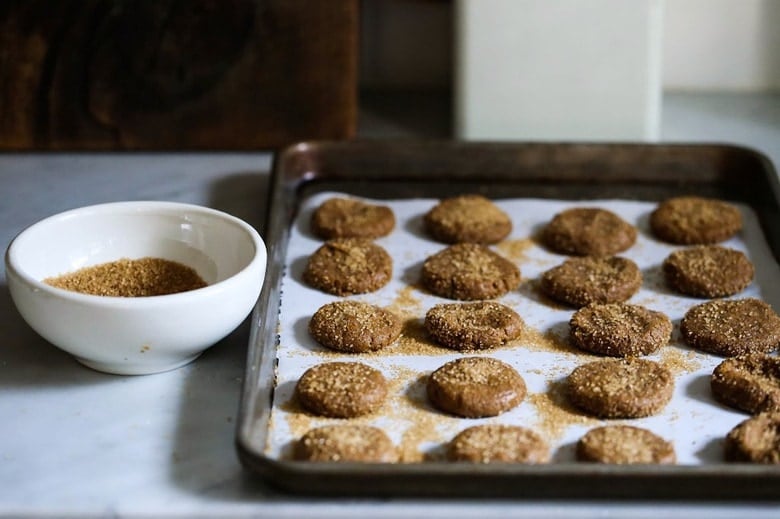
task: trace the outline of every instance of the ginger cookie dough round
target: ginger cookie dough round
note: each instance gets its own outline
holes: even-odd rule
[[[611,211],[599,208],[571,208],[556,214],[553,218],[544,228],[541,235],[541,239],[545,246],[556,253],[581,256],[611,256],[629,248],[635,243],[637,236],[636,228]]]
[[[424,215],[423,220],[426,231],[436,240],[445,243],[452,244],[464,242],[486,244],[494,244],[508,236],[512,229],[512,223],[510,217],[490,200],[480,195],[470,194],[449,198],[442,200]]]
[[[768,413],[762,413],[745,420],[730,430],[725,439],[724,448],[724,456],[727,461],[760,463],[765,464],[780,464],[780,412],[772,412]]]
[[[329,362],[313,366],[304,372],[296,384],[295,395],[301,405],[309,411],[317,415],[334,418],[352,418],[376,412],[383,404],[388,392],[386,379],[379,370],[358,362]]]
[[[574,345],[584,351],[616,357],[634,357],[647,355],[656,351],[669,342],[673,327],[670,319],[663,313],[650,310],[642,306],[623,303],[614,303],[610,304],[594,304],[578,309],[570,319],[570,337]]]
[[[754,354],[729,358],[721,362],[714,370],[711,379],[711,389],[714,397],[720,402],[731,407],[753,414],[770,411],[775,412],[780,412],[780,358],[763,354]]]
[[[594,303],[600,304],[623,302],[629,299],[640,289],[642,282],[642,274],[636,263],[629,259],[621,257],[599,257],[588,256],[567,259],[563,263],[544,272],[541,277],[540,286],[543,292],[553,299],[574,307],[581,307]]]
[[[744,253],[740,251],[715,245],[694,247],[673,252],[663,261],[662,268],[667,284],[673,289],[683,294],[696,297],[711,298],[730,296],[738,293],[745,289],[754,278],[754,266]]]
[[[611,464],[676,464],[676,454],[672,443],[646,429],[627,425],[610,425],[594,428],[587,432],[578,442],[576,446],[576,456],[579,461],[593,462]]]
[[[476,463],[526,463],[531,464],[548,462],[550,456],[549,447],[543,438],[532,430],[519,426],[495,424],[486,424],[469,427],[457,434],[449,443],[447,447],[447,458],[452,461],[462,461]]]
[[[681,321],[680,328],[684,341],[693,348],[725,357],[729,357],[753,353],[769,353],[780,347],[780,318],[768,304],[754,297],[734,300],[720,300],[710,301],[694,306],[688,310]]]
[[[320,344],[332,350],[349,353],[363,353],[382,349],[390,345],[398,339],[402,330],[402,323],[398,316],[390,311],[375,305],[363,302],[348,300],[343,300],[326,304],[319,308],[313,315],[309,322],[308,327],[309,334]]]
[[[650,416],[659,413],[671,399],[674,388],[674,379],[670,371],[659,364],[648,359],[626,358],[624,359],[608,359],[591,362],[577,367],[572,371],[567,380],[568,397],[572,404],[594,416],[602,418],[637,418]]]
[[[424,325],[428,333],[437,343],[449,348],[460,351],[489,349],[497,347],[519,336],[523,329],[524,325],[523,321],[515,311],[506,305],[490,301],[480,301],[464,303],[449,303],[439,304],[429,309],[425,316]]]
[[[718,200],[693,196],[686,196],[667,199],[658,205],[656,209],[650,214],[650,226],[653,233],[657,238],[670,243],[687,245],[710,244],[721,242],[735,235],[742,227],[741,213],[737,207],[729,203]]]
[[[309,430],[295,443],[293,456],[295,460],[302,461],[325,462],[361,462],[390,463],[397,462],[399,458],[399,453],[386,433],[379,428],[365,425],[340,424],[323,426]]]
[[[459,243],[448,247],[428,257],[423,264],[421,274],[422,285],[433,293],[442,297],[459,300],[480,300],[497,298],[518,287],[521,279],[520,269],[511,261],[482,245],[469,243]]]
[[[509,365],[499,360],[487,357],[465,357],[448,362],[436,370],[429,376],[426,387],[429,400],[437,409],[455,415],[470,418],[496,416],[519,405],[526,396],[526,385],[522,377]]]
[[[395,226],[395,216],[391,208],[387,206],[368,203],[357,199],[341,197],[334,197],[325,201],[312,213],[311,222],[311,228],[313,233],[322,239],[345,238],[355,237],[373,239],[385,236],[391,233]]]
[[[311,286],[328,293],[341,296],[373,292],[380,289],[391,280],[393,264],[392,259],[385,249],[369,240],[360,238],[339,238],[328,241],[316,250],[309,259],[303,274],[304,281]]]

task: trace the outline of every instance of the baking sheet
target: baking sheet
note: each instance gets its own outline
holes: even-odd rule
[[[515,231],[502,252],[520,264],[525,280],[519,290],[506,297],[537,333],[524,335],[518,344],[479,355],[513,355],[528,384],[530,396],[513,412],[553,439],[554,462],[540,465],[439,463],[440,447],[460,425],[441,425],[448,421],[424,403],[421,378],[394,366],[392,356],[413,358],[416,372],[425,372],[460,354],[436,347],[399,343],[365,362],[387,367],[396,397],[386,414],[395,419],[411,410],[410,433],[393,432],[409,462],[420,456],[434,461],[386,464],[292,462],[285,457],[293,438],[284,436],[314,425],[320,419],[299,414],[298,418],[271,417],[276,407],[289,414],[298,411],[290,400],[295,372],[326,358],[335,360],[346,355],[325,352],[309,341],[306,327],[312,308],[286,323],[283,303],[299,281],[306,257],[320,244],[308,232],[306,215],[326,191],[343,192],[371,199],[422,205],[411,209],[394,234],[378,241],[384,245],[404,235],[436,250],[443,247],[422,237],[419,217],[435,198],[476,191],[500,203],[587,205],[597,200],[626,204],[641,230],[638,246],[624,254],[629,257],[654,243],[647,232],[648,209],[666,197],[687,194],[716,197],[737,203],[745,214],[746,230],[733,246],[744,247],[753,258],[771,267],[759,269],[755,284],[739,297],[761,288],[761,297],[778,307],[776,290],[780,243],[780,183],[768,158],[748,148],[718,144],[544,143],[469,143],[446,141],[354,141],[350,142],[303,142],[285,149],[275,157],[264,237],[270,248],[266,281],[254,313],[236,436],[238,456],[246,468],[280,490],[306,495],[503,497],[510,498],[707,499],[780,499],[780,467],[719,462],[719,437],[728,427],[721,424],[717,433],[705,429],[703,437],[686,431],[693,414],[715,412],[734,423],[746,415],[712,405],[703,374],[720,360],[690,350],[679,342],[677,327],[672,345],[654,357],[668,364],[679,377],[676,394],[690,401],[680,410],[669,405],[667,418],[654,418],[641,422],[661,434],[694,438],[697,445],[677,445],[680,465],[608,465],[571,462],[574,437],[599,422],[567,411],[555,391],[575,361],[568,359],[549,376],[528,367],[524,359],[556,355],[581,359],[596,358],[565,348],[566,321],[573,310],[552,306],[547,327],[526,310],[535,303],[546,304],[532,282],[544,268],[544,250],[535,250],[522,228],[538,230],[535,210],[515,217]],[[420,319],[431,300],[417,290],[392,284],[371,295],[351,296],[361,300],[371,300]],[[643,291],[631,300],[653,306],[666,296],[658,268],[649,258],[640,261],[646,281]],[[396,258],[394,280],[413,285],[425,250],[421,248],[407,258]],[[277,346],[301,348],[290,357],[289,379],[276,384]],[[313,307],[334,298],[300,286]],[[668,312],[677,326],[686,306],[685,298],[678,298],[679,305]],[[406,329],[407,335],[419,335],[419,326]]]
[[[323,242],[312,235],[308,225],[312,210],[326,199],[344,194],[327,192],[306,199],[292,229],[282,290],[277,370],[271,424],[265,452],[268,457],[288,460],[291,443],[312,427],[346,421],[314,417],[298,407],[292,395],[299,376],[312,365],[337,360],[363,362],[382,371],[390,384],[389,403],[378,414],[348,421],[380,426],[400,448],[404,462],[421,462],[441,459],[442,445],[463,428],[482,423],[501,423],[530,426],[550,443],[553,462],[574,462],[574,444],[589,428],[610,423],[626,423],[647,428],[673,442],[680,464],[722,463],[722,437],[746,415],[715,403],[709,389],[709,375],[722,358],[690,349],[679,337],[679,322],[688,308],[705,300],[677,295],[666,288],[659,267],[671,251],[682,248],[654,240],[647,226],[647,218],[655,203],[618,200],[562,201],[530,199],[499,199],[494,202],[514,220],[512,235],[493,248],[520,266],[524,281],[518,289],[496,300],[514,308],[527,324],[522,337],[492,351],[460,353],[436,345],[426,337],[421,325],[426,311],[435,304],[453,301],[430,294],[418,286],[420,267],[425,258],[447,246],[425,236],[420,217],[439,200],[433,199],[391,200],[362,200],[391,206],[398,222],[392,235],[376,240],[395,259],[392,281],[377,292],[348,297],[389,308],[405,320],[406,336],[381,352],[365,354],[341,354],[319,346],[307,333],[308,318],[323,304],[342,299],[310,287],[300,281],[307,259]],[[673,371],[677,383],[671,403],[657,416],[631,420],[596,420],[568,405],[561,390],[563,380],[577,365],[599,358],[568,346],[568,321],[574,310],[551,302],[536,289],[540,274],[567,258],[547,251],[534,240],[539,229],[561,210],[585,206],[609,209],[640,229],[636,244],[621,255],[635,261],[643,272],[643,288],[628,302],[666,313],[675,325],[672,342],[650,357]],[[446,362],[465,355],[487,355],[511,364],[527,382],[528,395],[521,405],[497,417],[481,419],[455,418],[435,410],[425,400],[424,383],[426,375]],[[780,271],[764,239],[753,210],[741,204],[745,230],[722,245],[744,251],[753,262],[759,277],[743,292],[733,297],[758,297],[778,308],[780,285],[769,281],[780,279]]]

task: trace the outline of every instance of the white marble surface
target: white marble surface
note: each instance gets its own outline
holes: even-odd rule
[[[298,498],[282,495],[264,486],[241,469],[232,444],[248,336],[246,323],[191,365],[168,373],[139,377],[118,377],[88,370],[40,338],[23,323],[10,299],[2,270],[0,284],[0,517],[471,517],[675,517],[777,517],[779,505],[754,503],[606,503],[431,500],[337,500]],[[117,200],[142,199],[168,200],[204,204],[235,214],[261,229],[270,160],[270,154],[16,154],[0,153],[0,242],[4,248],[17,232],[43,217],[71,207]],[[662,140],[735,142],[759,149],[780,164],[780,96],[670,96],[664,102]],[[379,111],[360,116],[364,136],[442,136],[442,124],[416,126],[415,117],[392,117]]]

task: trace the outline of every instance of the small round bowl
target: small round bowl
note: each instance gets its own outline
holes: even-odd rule
[[[178,203],[142,201],[110,203],[75,209],[49,217],[25,229],[10,243],[5,257],[7,280],[12,299],[23,318],[43,338],[72,355],[84,365],[99,371],[117,374],[147,374],[170,370],[191,362],[206,349],[233,331],[252,310],[263,284],[267,258],[266,246],[257,232],[248,224],[228,214],[204,207]],[[143,297],[117,297],[90,295],[53,287],[42,280],[90,266],[126,258],[158,257],[192,267],[209,286],[169,295]]]

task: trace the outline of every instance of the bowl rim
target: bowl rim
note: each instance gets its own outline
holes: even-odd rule
[[[206,297],[213,293],[225,291],[232,285],[239,282],[247,273],[261,267],[264,271],[267,260],[267,250],[264,241],[255,228],[243,220],[226,212],[196,204],[178,202],[139,200],[102,203],[73,208],[46,217],[25,227],[10,241],[5,254],[6,273],[18,278],[26,285],[53,296],[84,304],[118,307],[163,304],[173,304],[179,301],[196,297]],[[173,213],[190,212],[203,214],[223,220],[242,230],[250,239],[254,248],[254,254],[251,259],[242,269],[225,279],[198,289],[170,294],[138,297],[106,296],[82,293],[48,285],[28,274],[20,264],[20,260],[15,254],[19,239],[28,233],[57,221],[61,221],[75,216],[113,212],[118,210],[123,212],[166,211]]]

